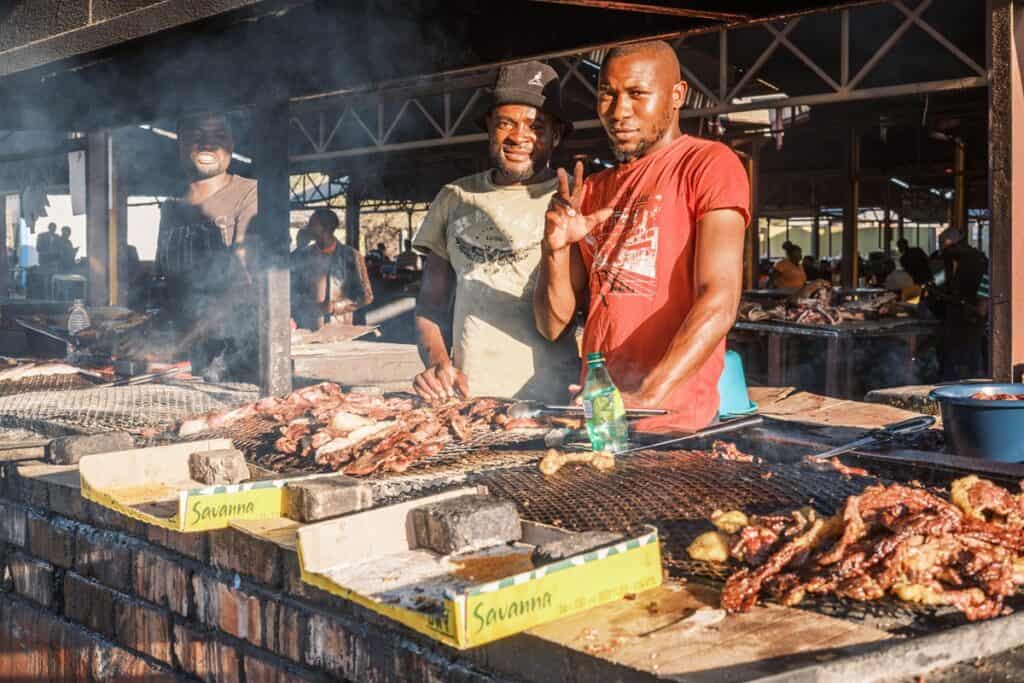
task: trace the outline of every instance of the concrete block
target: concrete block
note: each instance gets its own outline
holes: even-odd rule
[[[190,455],[189,462],[190,478],[208,485],[216,485],[235,484],[249,479],[250,475],[248,467],[243,454],[235,449],[221,449],[194,453]]]
[[[73,465],[78,463],[83,456],[134,449],[135,443],[131,435],[126,432],[111,432],[103,434],[87,435],[75,435],[56,438],[48,445],[48,460],[54,464],[63,465]]]
[[[360,481],[350,477],[333,476],[318,479],[306,480],[286,484],[288,517],[303,522],[313,522],[369,508],[373,503],[373,495],[371,487]]]
[[[566,538],[548,542],[537,547],[534,551],[532,558],[535,565],[539,566],[562,560],[622,540],[623,535],[618,533],[602,531],[590,531],[586,532],[575,533]]]
[[[521,522],[514,503],[489,496],[468,495],[441,501],[413,509],[410,514],[417,547],[428,548],[442,554],[450,554],[478,550],[519,540],[521,536]]]

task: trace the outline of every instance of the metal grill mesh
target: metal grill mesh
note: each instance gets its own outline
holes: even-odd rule
[[[139,431],[164,426],[191,415],[231,408],[256,399],[257,393],[252,385],[171,385],[146,384],[126,387],[97,387],[75,391],[50,390],[0,396],[0,426],[30,430],[49,435],[98,433],[113,430]]]
[[[0,382],[0,397],[32,392],[47,391],[66,391],[91,388],[95,388],[100,382],[80,374],[67,374],[65,375],[46,375],[28,378],[20,380]]]

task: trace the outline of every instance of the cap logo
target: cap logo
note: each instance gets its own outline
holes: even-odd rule
[[[528,81],[528,85],[539,87],[543,87],[544,85],[542,78],[542,73],[543,72],[539,71]]]

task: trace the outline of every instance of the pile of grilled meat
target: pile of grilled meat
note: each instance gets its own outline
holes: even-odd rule
[[[996,393],[977,392],[970,397],[975,400],[994,401],[1024,401],[1024,394]]]
[[[691,553],[720,540],[730,556],[747,566],[729,577],[722,594],[722,605],[729,613],[750,610],[762,597],[788,605],[799,604],[807,595],[828,594],[860,601],[874,600],[889,595],[911,603],[953,606],[971,620],[987,619],[1009,612],[1004,603],[1024,582],[1024,495],[1015,495],[988,481],[971,476],[953,482],[949,501],[924,488],[896,484],[871,486],[859,495],[848,498],[841,513],[827,519],[808,508],[788,515],[751,517],[735,511],[712,517],[719,530],[703,536],[691,548]]]
[[[845,321],[860,321],[894,316],[898,312],[895,303],[899,297],[894,293],[885,293],[868,299],[832,305],[833,291],[830,284],[818,281],[814,283],[810,283],[783,302],[765,309],[761,303],[746,301],[741,302],[738,314],[738,320],[749,322],[758,322],[773,320],[809,325],[835,325]]]
[[[319,466],[357,476],[367,475],[377,471],[403,472],[416,461],[438,454],[447,444],[467,441],[480,431],[524,429],[539,426],[534,420],[510,419],[507,413],[510,403],[490,398],[451,401],[431,406],[411,396],[377,396],[360,393],[344,393],[336,384],[324,383],[298,390],[283,398],[267,398],[226,412],[206,415],[184,421],[178,429],[178,437],[187,437],[210,429],[222,430],[241,420],[259,418],[275,422],[280,435],[274,443],[275,450],[281,453],[309,458]]]

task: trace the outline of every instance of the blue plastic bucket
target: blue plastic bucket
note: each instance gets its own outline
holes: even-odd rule
[[[930,396],[939,402],[945,434],[958,455],[1005,462],[1024,462],[1024,401],[979,400],[970,397],[978,393],[1024,395],[1024,384],[997,384],[971,383],[936,387]]]
[[[724,367],[718,383],[719,405],[719,419],[724,419],[752,414],[757,411],[757,405],[750,400],[741,357],[736,351],[726,351]]]

